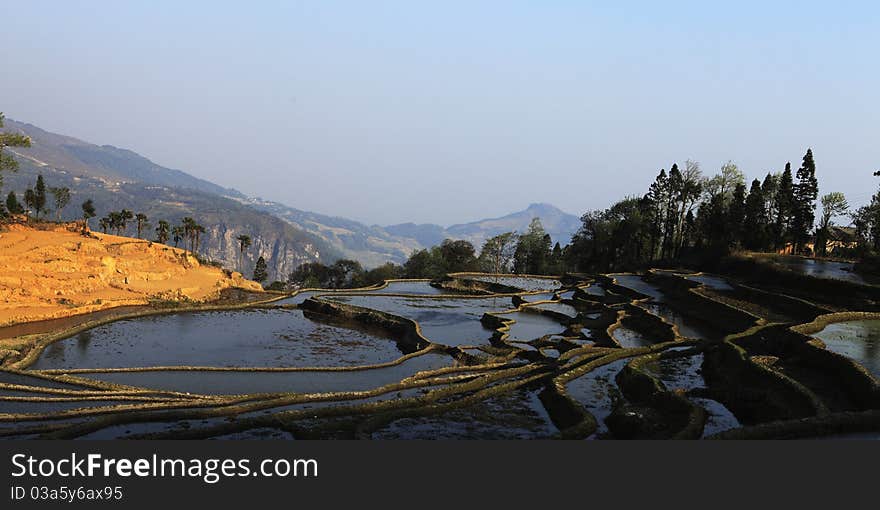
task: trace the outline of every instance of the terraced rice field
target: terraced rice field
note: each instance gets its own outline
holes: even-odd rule
[[[747,288],[727,276],[675,270],[593,276],[581,279],[466,274],[460,276],[522,289],[519,295],[451,295],[425,280],[395,281],[371,288],[345,291],[307,290],[281,300],[233,310],[193,311],[128,317],[64,333],[40,333],[37,350],[7,359],[0,373],[0,438],[194,438],[283,440],[301,438],[421,439],[426,438],[567,438],[586,439],[740,437],[842,437],[880,432],[878,376],[880,369],[880,318],[868,300],[858,317],[834,315],[808,335],[795,326],[826,316],[823,308],[753,283]],[[788,321],[766,320],[762,310]],[[754,307],[737,306],[760,296]]]

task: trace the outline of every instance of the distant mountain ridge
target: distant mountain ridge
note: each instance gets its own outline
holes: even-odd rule
[[[253,244],[243,255],[243,272],[249,276],[257,258],[263,255],[269,266],[270,278],[283,278],[301,263],[316,261],[332,262],[341,255],[332,246],[272,215],[242,204],[243,194],[177,170],[165,168],[131,151],[110,146],[99,146],[74,138],[48,132],[33,125],[6,119],[3,130],[20,132],[32,138],[32,148],[8,148],[20,162],[20,170],[14,173],[3,172],[3,198],[10,191],[16,191],[20,201],[24,189],[33,186],[38,174],[43,174],[48,186],[65,186],[71,189],[72,198],[62,217],[69,220],[80,217],[79,205],[87,198],[94,199],[99,217],[123,208],[147,214],[153,226],[161,219],[177,224],[183,217],[192,216],[208,230],[201,239],[201,254],[230,268],[239,269],[237,235],[246,234],[252,236]],[[152,227],[144,237],[154,238]],[[128,235],[134,235],[130,226]]]
[[[445,227],[433,224],[403,223],[389,226],[367,225],[354,220],[301,210],[281,203],[250,197],[234,189],[221,186],[178,170],[163,167],[132,151],[107,145],[99,146],[68,136],[51,133],[33,125],[6,119],[5,130],[21,132],[31,137],[34,143],[30,149],[10,148],[22,165],[20,173],[5,173],[4,194],[13,189],[20,194],[34,182],[37,173],[44,173],[49,186],[68,186],[74,196],[64,215],[68,220],[79,216],[79,203],[88,198],[95,199],[99,216],[123,208],[146,213],[154,223],[161,219],[177,223],[183,216],[192,216],[209,230],[202,240],[203,254],[231,268],[238,268],[238,244],[234,239],[241,232],[252,236],[255,245],[244,254],[244,272],[248,274],[259,255],[269,262],[270,278],[282,279],[300,263],[312,261],[332,262],[338,258],[352,258],[369,268],[389,262],[404,263],[412,252],[438,244],[447,238],[468,240],[479,250],[487,238],[508,231],[524,232],[533,218],[538,217],[555,242],[567,244],[580,225],[580,219],[549,204],[531,204],[528,208],[505,216]]]
[[[51,133],[31,124],[5,119],[5,129],[23,132],[32,138],[32,147],[28,149],[18,149],[14,151],[36,163],[62,169],[74,174],[82,174],[111,183],[130,183],[134,182],[162,186],[193,189],[218,195],[244,198],[243,194],[233,189],[223,187],[206,180],[195,177],[182,171],[163,167],[130,150],[107,145],[98,146],[72,137]]]

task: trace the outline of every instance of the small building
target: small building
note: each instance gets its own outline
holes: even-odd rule
[[[857,248],[858,242],[855,227],[844,227],[832,226],[829,231],[828,239],[826,241],[826,255],[833,256],[836,251],[851,250]],[[802,247],[804,252],[811,255],[816,253],[815,249],[816,235],[811,235]],[[794,254],[794,244],[789,242],[781,249],[776,252],[780,254],[787,255]]]

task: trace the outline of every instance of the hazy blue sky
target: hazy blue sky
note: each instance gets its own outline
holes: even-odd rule
[[[796,168],[808,145],[814,147],[821,192],[844,191],[855,205],[865,202],[878,185],[871,172],[880,168],[880,8],[876,2],[618,2],[555,1],[327,2],[52,2],[3,0],[1,109],[10,117],[93,142],[130,148],[159,163],[300,208],[383,224],[407,221],[451,223],[507,213],[544,200],[575,214],[606,206],[627,194],[642,194],[659,169],[689,158],[699,161],[708,174],[731,158],[752,178],[780,168],[790,159]]]

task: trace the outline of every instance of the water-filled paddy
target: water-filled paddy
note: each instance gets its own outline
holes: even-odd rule
[[[484,313],[492,311],[503,311],[513,308],[510,297],[468,298],[430,298],[364,295],[366,296],[329,296],[325,298],[331,300],[385,312],[417,321],[420,325],[423,333],[430,341],[451,346],[485,344],[492,337],[493,330],[482,325],[480,321]]]
[[[558,289],[563,286],[559,280],[551,278],[542,278],[518,276],[496,276],[466,275],[462,278],[473,280],[500,284],[524,290],[528,292],[535,291],[549,291]]]
[[[665,300],[665,295],[661,289],[645,280],[642,275],[630,274],[615,274],[613,277],[618,285],[640,293],[650,297],[659,302]]]
[[[540,338],[547,335],[562,333],[566,329],[559,322],[551,318],[538,313],[524,312],[512,312],[505,314],[498,314],[501,318],[514,320],[515,322],[509,325],[508,340],[515,341],[526,342]]]
[[[852,263],[823,260],[801,257],[775,257],[769,260],[774,263],[796,272],[814,277],[843,280],[861,284],[867,284],[871,283],[865,277],[854,271],[854,267]]]
[[[435,295],[444,294],[443,290],[431,286],[429,281],[392,281],[385,287],[376,292],[388,294],[402,294],[425,295]]]
[[[569,382],[566,386],[566,392],[575,400],[583,405],[596,419],[598,428],[595,434],[602,434],[608,431],[605,420],[612,412],[616,403],[623,400],[623,396],[615,381],[615,377],[629,360],[622,359],[599,367]]]
[[[418,372],[453,365],[453,360],[445,355],[429,353],[409,359],[398,365],[365,370],[345,371],[268,372],[192,371],[175,370],[167,371],[121,372],[110,372],[81,374],[85,377],[126,385],[173,391],[212,395],[256,393],[275,393],[284,392],[307,393],[319,393],[353,391],[363,391],[398,382]]]
[[[812,335],[826,343],[827,349],[852,359],[859,363],[876,377],[880,379],[880,320],[863,320],[859,321],[849,321],[829,324],[821,331]]]
[[[651,362],[644,365],[644,369],[656,377],[671,391],[682,391],[694,403],[704,408],[708,415],[704,428],[703,435],[706,436],[741,426],[739,421],[728,408],[716,400],[703,396],[692,396],[689,392],[706,389],[706,383],[702,375],[701,367],[703,362],[703,354],[697,354],[690,356],[662,358]]]
[[[641,332],[626,326],[619,326],[612,331],[611,335],[622,348],[633,348],[649,346],[655,343],[650,337]]]
[[[529,294],[522,296],[523,300],[530,303],[542,301],[552,301],[556,299],[556,294],[552,292],[547,293]],[[561,295],[562,299],[566,299],[565,297]],[[573,294],[573,291],[570,293]],[[570,295],[568,298],[570,299]]]
[[[30,369],[100,369],[75,374],[77,378],[152,389],[153,397],[164,391],[212,395],[360,392],[391,386],[418,373],[465,363],[493,363],[493,367],[465,368],[441,376],[428,387],[397,388],[361,399],[351,394],[336,402],[311,399],[242,411],[225,399],[176,402],[163,395],[161,406],[185,406],[186,412],[212,409],[212,417],[177,419],[161,410],[144,411],[137,419],[164,421],[112,425],[84,436],[90,438],[131,437],[155,432],[169,437],[202,428],[219,439],[290,439],[278,426],[304,437],[352,437],[378,415],[350,405],[381,402],[411,416],[377,426],[374,438],[538,438],[558,435],[533,386],[433,414],[438,408],[488,386],[490,379],[475,376],[493,373],[506,383],[519,376],[498,367],[525,367],[537,361],[553,378],[608,347],[603,330],[621,313],[636,314],[611,332],[624,349],[654,345],[654,324],[628,305],[627,293],[612,290],[602,305],[553,299],[556,289],[567,299],[576,292],[557,280],[510,275],[498,279],[500,283],[525,289],[519,296],[531,304],[515,311],[512,296],[437,296],[447,293],[424,280],[390,282],[386,287],[336,292],[308,291],[275,304],[297,304],[312,296],[381,311],[418,321],[426,338],[439,344],[468,347],[469,356],[459,356],[457,350],[436,349],[391,366],[361,370],[223,370],[227,367],[349,367],[382,364],[399,360],[407,346],[398,344],[385,330],[372,329],[308,311],[278,307],[157,315],[113,322],[49,345]],[[23,373],[0,371],[0,413],[51,413],[80,408],[108,411],[107,406],[140,403],[109,391],[43,379]],[[708,411],[704,436],[741,426],[736,417],[714,397],[729,399],[726,387],[709,389],[700,372],[702,354],[686,357],[666,357],[645,366],[669,388]],[[696,316],[675,297],[667,299],[657,280],[640,275],[616,274],[617,283],[653,298],[635,304],[677,326],[680,333],[703,344],[720,338],[715,317]],[[630,357],[605,365],[566,384],[567,393],[597,417],[600,437],[608,431],[604,421],[624,398],[613,379]],[[831,325],[818,334],[831,350],[854,358],[877,376],[880,321],[857,321]],[[722,276],[670,271],[669,278],[689,278],[733,302],[747,292],[726,292],[735,287]],[[509,344],[531,352],[515,352],[490,341],[496,330],[483,326],[481,319],[488,312],[510,319]],[[73,418],[41,422],[32,418],[10,424],[28,434],[26,427],[75,424]],[[454,388],[461,381],[468,381],[455,395],[428,394],[429,389]],[[115,371],[111,368],[171,366],[172,370]],[[579,287],[589,295],[606,295],[601,284]],[[590,345],[594,334],[602,349],[569,350],[576,344]],[[52,389],[74,390],[75,401]],[[25,401],[21,398],[54,397],[50,402]],[[575,356],[562,362],[549,362],[563,353]],[[187,370],[188,365],[217,368],[213,370]],[[228,433],[238,419],[242,432]],[[81,400],[92,393],[101,395],[101,400]],[[25,385],[34,389],[11,389],[10,384]],[[562,335],[579,335],[584,338],[563,339]],[[95,419],[79,417],[76,423]],[[661,419],[650,413],[646,420]]]
[[[736,290],[725,278],[703,274],[699,274],[701,275],[687,276],[687,279],[701,284],[714,290],[723,292]]]
[[[30,368],[39,369],[148,367],[153,366],[239,366],[278,367],[345,366],[375,364],[394,360],[402,355],[395,341],[379,332],[348,328],[307,318],[301,310],[267,309],[239,311],[184,313],[123,320],[95,328],[68,339],[51,344]]]
[[[585,286],[580,287],[585,293],[594,296],[598,296],[600,297],[605,295],[606,293],[605,289],[597,284],[593,283]]]
[[[373,438],[379,439],[527,439],[551,437],[558,432],[537,395],[536,391],[519,390],[506,394],[489,398],[469,408],[458,409],[435,415],[399,419],[373,433]]]
[[[689,338],[700,339],[715,339],[724,336],[714,328],[707,322],[697,320],[684,316],[671,307],[661,302],[648,302],[640,305],[641,307],[658,316],[677,327],[681,335]]]
[[[551,311],[562,314],[571,318],[575,318],[578,313],[576,309],[572,306],[567,304],[561,303],[546,303],[534,306],[534,308]]]

